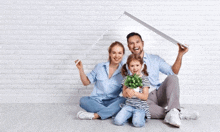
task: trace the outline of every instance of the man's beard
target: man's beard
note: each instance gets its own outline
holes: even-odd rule
[[[143,50],[143,49],[138,53],[134,53],[134,52],[132,53],[140,56],[142,54]]]

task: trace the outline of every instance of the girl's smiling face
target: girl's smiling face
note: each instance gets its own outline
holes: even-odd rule
[[[128,67],[132,74],[133,76],[136,72],[137,75],[140,75],[142,66],[140,62],[137,60],[133,60],[130,62]]]

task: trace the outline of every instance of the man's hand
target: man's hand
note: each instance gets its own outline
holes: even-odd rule
[[[182,63],[182,58],[185,53],[188,52],[188,48],[184,46],[183,46],[178,43],[179,48],[179,52],[176,59],[175,63],[173,64],[172,69],[175,74],[178,74]]]
[[[183,46],[178,43],[179,49],[179,55],[183,56],[187,51],[188,53],[188,48],[184,46]],[[187,46],[187,45],[186,44],[186,46]]]

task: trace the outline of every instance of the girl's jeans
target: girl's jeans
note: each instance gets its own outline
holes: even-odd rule
[[[126,99],[123,97],[119,97],[112,99],[106,100],[102,100],[102,103],[100,103],[97,101],[88,96],[84,97],[83,96],[80,100],[80,107],[84,109],[88,112],[96,113],[100,116],[102,120],[105,119],[106,119],[113,116],[114,115],[116,115],[120,110],[121,109],[119,105],[122,103],[124,103]]]
[[[114,124],[119,125],[124,125],[131,116],[132,118],[132,122],[135,127],[143,127],[145,124],[145,111],[141,109],[137,109],[131,106],[125,105],[119,112],[114,119]]]

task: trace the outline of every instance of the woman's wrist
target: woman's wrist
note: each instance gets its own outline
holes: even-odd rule
[[[81,68],[80,67],[79,72],[84,72],[83,68]]]

